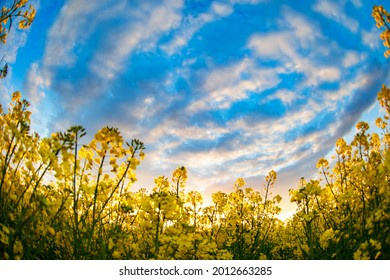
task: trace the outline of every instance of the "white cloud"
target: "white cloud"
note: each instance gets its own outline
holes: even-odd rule
[[[154,48],[158,39],[163,33],[175,28],[178,26],[181,20],[181,15],[182,1],[165,1],[163,5],[157,6],[145,5],[143,9],[137,10],[136,18],[133,18],[130,10],[127,16],[133,19],[127,22],[127,26],[123,27],[119,34],[117,33],[108,35],[106,40],[113,43],[104,44],[97,52],[90,65],[91,70],[104,79],[112,80],[123,68],[126,60],[132,52],[138,49],[149,50]]]
[[[322,105],[327,108],[331,108],[336,109],[335,107],[339,101],[344,99],[346,97],[352,95],[355,90],[364,86],[364,77],[361,76],[363,75],[359,75],[358,78],[353,79],[349,81],[344,81],[343,86],[338,89],[334,90],[319,90],[318,93],[322,95],[324,100]]]
[[[179,28],[174,32],[172,40],[165,44],[160,46],[167,54],[172,55],[177,52],[183,47],[187,45],[190,39],[193,38],[194,34],[204,26],[209,23],[230,15],[234,12],[234,5],[239,4],[257,4],[262,2],[266,2],[269,0],[230,0],[228,4],[227,1],[213,1],[208,11],[197,16],[189,15],[183,19]]]
[[[214,1],[211,5],[208,11],[197,16],[189,15],[185,18],[183,18],[180,27],[174,32],[173,39],[167,43],[159,47],[167,53],[167,54],[172,55],[188,44],[189,40],[193,37],[195,33],[208,23],[212,22],[220,18],[229,16],[234,11],[232,6],[226,3],[222,2]]]
[[[222,16],[220,17],[225,17],[230,15],[231,13],[232,15],[233,10],[232,6],[229,5],[225,3],[217,2],[213,2],[211,6],[212,11],[217,15]]]
[[[108,19],[122,18],[125,22],[123,26],[116,32],[106,32],[102,44],[98,45],[89,67],[99,77],[103,79],[110,80],[116,76],[123,68],[126,61],[130,54],[138,48],[149,49],[155,47],[156,42],[161,35],[170,29],[177,27],[181,19],[181,15],[182,1],[166,1],[157,6],[154,1],[143,1],[136,10],[126,1],[121,0],[109,5],[109,10],[105,1],[74,0],[70,0],[63,8],[49,32],[48,41],[45,52],[45,57],[44,64],[49,67],[56,66],[73,66],[77,59],[75,49],[79,46],[85,44],[92,34],[98,31],[100,25],[105,23]]]
[[[300,98],[298,94],[299,93],[294,92],[290,90],[285,90],[283,89],[278,91],[273,95],[271,95],[268,99],[268,100],[272,100],[277,99],[281,100],[284,105],[291,105],[292,102],[299,98]]]
[[[58,106],[54,100],[50,98],[50,81],[47,77],[49,75],[44,74],[41,69],[39,64],[35,62],[31,64],[27,72],[27,75],[24,84],[24,91],[28,99],[31,103],[30,109],[32,112],[32,124],[31,126],[32,130],[38,132],[41,136],[46,137],[50,133],[48,127],[51,120]]]
[[[248,43],[248,47],[253,50],[259,55],[265,58],[277,59],[285,62],[287,61],[292,62],[293,66],[291,63],[285,66],[292,67],[299,66],[304,59],[297,53],[296,49],[311,50],[316,47],[315,44],[317,39],[321,36],[318,32],[316,26],[302,15],[290,9],[284,8],[282,12],[284,20],[279,22],[279,26],[282,31],[269,32],[266,35],[262,34],[256,34],[251,37]]]
[[[77,57],[73,51],[77,44],[82,43],[84,39],[88,37],[92,31],[98,12],[103,7],[104,3],[99,1],[77,0],[69,0],[62,8],[55,22],[49,30],[45,54],[44,64],[47,66],[69,66],[75,64]]]
[[[308,20],[305,16],[294,11],[288,8],[284,8],[282,11],[285,21],[280,23],[280,27],[284,27],[285,29],[289,29],[293,31],[293,36],[298,40],[299,44],[302,48],[311,48],[313,43],[314,43],[315,39],[319,37],[318,32],[318,28],[315,22]]]
[[[288,32],[275,32],[265,35],[256,35],[252,36],[249,42],[249,47],[254,50],[255,50],[257,54],[263,57],[270,59],[285,59],[284,55],[290,58],[298,57],[294,48],[291,44],[292,34]]]
[[[361,34],[363,43],[367,46],[372,50],[378,49],[381,43],[379,39],[380,33],[379,29],[374,26],[370,31],[363,30]]]
[[[34,104],[38,104],[41,100],[41,99],[45,97],[45,88],[49,87],[50,85],[50,81],[46,79],[44,75],[41,74],[39,67],[37,63],[32,63],[30,66],[27,76],[25,87],[29,100]]]
[[[214,16],[209,13],[203,13],[196,17],[190,15],[183,19],[182,23],[179,29],[176,30],[174,34],[173,39],[167,43],[160,46],[160,48],[168,54],[172,55],[177,52],[183,47],[187,45],[188,42],[199,29],[206,24],[214,20]]]
[[[315,25],[311,24],[304,16],[290,10],[286,9],[283,11],[285,20],[282,24],[282,28],[291,27],[285,31],[276,31],[265,35],[261,34],[256,34],[251,37],[248,43],[248,47],[254,51],[257,55],[263,59],[272,59],[280,62],[284,68],[284,73],[302,73],[306,76],[305,84],[315,86],[324,82],[333,82],[339,80],[341,76],[338,66],[328,66],[323,61],[316,62],[317,58],[327,54],[330,50],[323,47],[325,40],[321,33],[318,32]],[[334,49],[340,48],[332,42],[327,42],[328,45]],[[302,50],[306,51],[305,55],[299,54]]]
[[[252,5],[264,2],[269,2],[269,0],[230,0],[230,3],[235,4],[252,4]]]
[[[319,71],[316,74],[318,78],[320,81],[331,82],[336,81],[340,79],[340,71],[338,68],[334,67],[323,67],[317,70]]]
[[[7,38],[7,42],[4,46],[1,42],[2,46],[2,52],[4,55],[4,61],[11,64],[16,62],[17,57],[19,49],[23,47],[25,44],[27,40],[27,30],[18,30],[14,27],[15,28],[12,28]]]
[[[336,2],[329,0],[318,0],[313,6],[313,10],[334,21],[344,26],[352,32],[356,33],[359,28],[359,22],[356,20],[348,16],[344,11],[345,1],[340,1]]]
[[[348,51],[343,60],[343,65],[346,69],[347,68],[354,66],[359,62],[360,58],[357,52],[353,51]]]
[[[350,0],[351,3],[357,8],[363,7],[362,6],[362,1],[360,0]]]
[[[269,88],[276,86],[280,81],[275,70],[271,69],[257,67],[251,59],[244,59],[233,65],[213,70],[207,75],[201,90],[203,92],[203,96],[191,104],[187,111],[190,113],[206,110],[225,109],[230,107],[232,103],[246,99],[250,92],[261,92]]]

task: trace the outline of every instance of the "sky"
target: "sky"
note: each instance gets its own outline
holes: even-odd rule
[[[9,65],[9,76],[0,82],[0,103],[7,104],[13,91],[20,90],[23,96],[31,102],[33,129],[43,137],[77,124],[84,126],[87,132],[86,143],[101,127],[110,126],[119,128],[123,137],[128,140],[136,138],[144,142],[146,155],[137,172],[138,179],[133,190],[143,187],[152,189],[154,177],[162,175],[170,178],[175,167],[184,166],[188,169],[187,190],[201,190],[206,201],[216,191],[231,192],[236,178],[243,177],[249,186],[259,190],[263,188],[265,174],[272,170],[277,171],[278,177],[273,193],[283,195],[282,206],[285,214],[294,211],[296,207],[289,203],[288,189],[297,188],[300,177],[311,178],[317,175],[316,164],[319,158],[331,155],[336,140],[341,137],[352,137],[356,121],[363,120],[373,123],[380,111],[376,102],[376,95],[383,83],[389,83],[389,64],[383,56],[384,49],[371,14],[373,5],[386,5],[383,1],[357,0],[302,0],[298,1],[268,0],[227,0],[223,1],[139,0],[92,1],[87,0],[29,0],[37,9],[36,18],[31,27],[23,32],[12,28],[7,45],[1,45],[0,49]]]

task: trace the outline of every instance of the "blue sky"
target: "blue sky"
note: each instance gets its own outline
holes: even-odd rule
[[[83,125],[91,138],[98,129],[108,125],[118,127],[126,139],[138,138],[146,144],[146,157],[139,170],[136,187],[153,187],[153,178],[162,175],[169,176],[176,167],[185,165],[189,172],[188,189],[199,189],[207,195],[218,190],[230,191],[236,178],[244,177],[250,186],[261,189],[264,177],[272,168],[278,172],[278,180],[274,192],[284,195],[284,211],[294,210],[294,206],[288,204],[288,189],[297,187],[300,177],[310,178],[316,174],[315,166],[318,159],[330,154],[337,138],[350,136],[357,121],[364,118],[372,121],[379,111],[374,101],[382,83],[389,83],[389,63],[385,61],[379,33],[371,16],[372,6],[383,2],[356,0],[333,0],[269,1],[265,0],[187,1],[174,0],[150,1],[30,0],[37,9],[37,15],[32,27],[24,32],[13,30],[8,39],[9,43],[0,47],[10,66],[10,75],[0,83],[0,102],[6,105],[13,90],[20,90],[32,104],[33,116],[33,128],[43,135],[65,130],[72,125]]]

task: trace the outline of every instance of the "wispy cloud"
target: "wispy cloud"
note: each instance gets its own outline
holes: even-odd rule
[[[249,95],[255,93],[259,94],[266,89],[276,86],[280,80],[277,76],[275,69],[270,69],[257,67],[253,61],[249,59],[244,59],[236,64],[216,69],[210,72],[205,80],[201,89],[201,97],[191,104],[188,108],[189,113],[193,113],[205,110],[212,110],[227,109],[231,107],[232,103],[249,98]]]
[[[87,99],[101,97],[107,93],[111,84],[123,71],[130,57],[134,52],[153,50],[156,46],[157,41],[162,34],[177,26],[181,19],[182,1],[166,1],[159,5],[152,1],[141,1],[136,3],[124,1],[117,1],[113,3],[82,1],[69,1],[62,9],[55,24],[51,27],[47,41],[43,66],[49,78],[53,80],[53,86],[60,94],[65,96],[64,103],[68,103],[68,109],[84,105]],[[83,96],[80,96],[79,92],[83,92]],[[138,9],[133,9],[135,4]],[[94,44],[94,48],[89,47]]]
[[[344,10],[344,8],[346,1],[329,1],[331,0],[325,1],[317,0],[315,4],[313,5],[313,9],[317,12],[330,19],[340,24],[352,32],[357,32],[359,28],[359,24],[357,20],[348,16]],[[352,1],[355,6],[359,6],[359,1]]]
[[[379,40],[378,40],[380,32],[374,25],[370,30],[363,30],[362,33],[362,42],[371,49],[374,50],[378,49],[381,44]]]
[[[172,55],[180,51],[182,47],[187,46],[189,41],[199,29],[200,29],[208,23],[213,21],[220,17],[224,17],[229,15],[233,12],[233,8],[230,4],[218,2],[213,2],[210,7],[208,11],[197,15],[190,14],[185,17],[182,21],[180,27],[176,30],[174,32],[171,39],[167,43],[160,45],[161,49],[165,51],[168,55]]]
[[[45,93],[44,90],[50,86],[50,81],[46,80],[40,71],[38,63],[34,63],[30,65],[30,68],[27,74],[26,83],[24,87],[28,96],[29,100],[34,104],[39,104],[41,100],[41,99],[45,97]]]
[[[13,28],[8,35],[7,42],[11,42],[4,45],[1,42],[2,46],[2,50],[4,53],[4,61],[11,64],[15,62],[18,54],[19,49],[25,45],[27,38],[27,31],[22,31],[15,28]],[[1,56],[0,59],[2,58]]]

